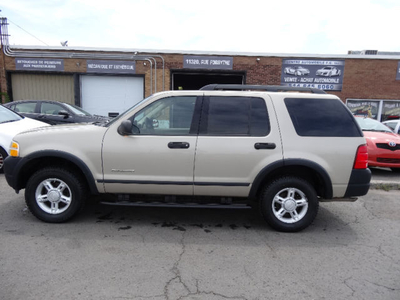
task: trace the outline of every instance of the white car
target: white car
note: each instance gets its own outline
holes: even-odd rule
[[[0,106],[0,173],[3,172],[3,168],[4,160],[9,154],[9,148],[13,137],[20,132],[39,127],[46,126],[51,126],[43,122],[24,117],[20,115],[1,105]]]
[[[392,129],[395,133],[400,134],[400,119],[397,119],[393,120],[389,120],[382,122],[383,124]]]
[[[291,67],[287,67],[284,69],[284,73],[289,75],[300,76],[308,75],[310,72],[309,70],[301,66],[289,66]]]
[[[319,76],[331,77],[334,76],[339,76],[341,75],[341,71],[335,67],[331,66],[327,66],[323,68],[316,71],[316,75]]]

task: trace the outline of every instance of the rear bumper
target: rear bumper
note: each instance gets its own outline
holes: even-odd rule
[[[346,192],[344,196],[345,198],[362,196],[367,194],[370,187],[371,176],[371,172],[369,168],[365,169],[353,169],[350,178],[348,186]]]

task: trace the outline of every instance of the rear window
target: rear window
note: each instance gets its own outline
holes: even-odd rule
[[[330,99],[286,98],[285,103],[296,131],[299,136],[313,136],[336,137],[358,137],[363,135],[359,128],[350,112],[340,100]]]
[[[36,102],[27,102],[25,103],[21,103],[15,104],[15,107],[11,108],[17,112],[24,113],[33,113],[35,112]]]

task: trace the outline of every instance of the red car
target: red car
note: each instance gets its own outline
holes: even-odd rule
[[[400,136],[396,134],[383,124],[371,118],[355,117],[362,130],[367,141],[368,161],[368,165],[372,167],[384,167],[391,168],[392,171],[396,172],[400,172]]]

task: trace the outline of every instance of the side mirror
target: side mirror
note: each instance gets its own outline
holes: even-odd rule
[[[68,118],[70,116],[68,112],[64,110],[60,110],[58,113],[58,115],[60,115],[64,117],[64,119]]]
[[[118,133],[123,136],[131,135],[136,134],[140,134],[140,129],[129,120],[125,120],[119,125],[118,129]]]

